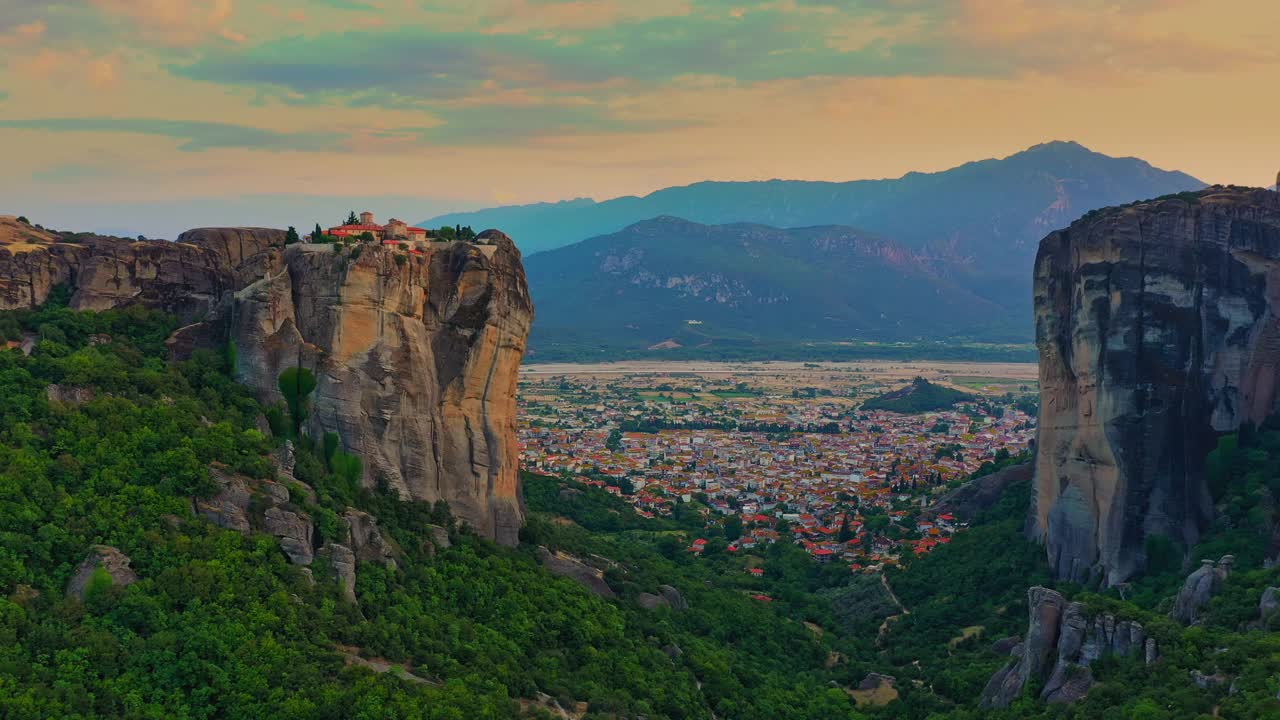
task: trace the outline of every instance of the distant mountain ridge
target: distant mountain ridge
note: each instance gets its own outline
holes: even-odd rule
[[[784,180],[753,182],[706,182],[662,189],[642,197],[629,196],[598,202],[588,199],[495,208],[439,216],[423,221],[428,227],[460,224],[475,227],[499,227],[516,239],[526,256],[616,231],[642,220],[668,215],[708,224],[750,222],[779,227],[845,225],[884,235],[916,248],[928,248],[978,266],[989,262],[992,250],[1031,257],[1040,238],[1092,209],[1204,187],[1205,183],[1184,173],[1159,169],[1137,158],[1115,158],[1092,151],[1075,142],[1056,141],[1038,145],[1005,158],[975,161],[939,173],[910,173],[896,179],[831,182]],[[1012,273],[1025,277],[1026,267],[1020,265]]]
[[[726,341],[809,340],[840,341],[851,337],[904,339],[927,335],[943,337],[981,329],[993,335],[1017,333],[1017,324],[1008,309],[957,283],[951,263],[892,240],[851,228],[828,226],[784,230],[756,224],[707,225],[666,216],[634,224],[619,232],[525,258],[525,265],[538,314],[534,343],[545,347],[568,338],[629,348],[703,346]]]

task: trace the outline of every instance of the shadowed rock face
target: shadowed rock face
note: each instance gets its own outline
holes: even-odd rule
[[[1163,535],[1190,549],[1213,516],[1202,464],[1216,432],[1232,431],[1245,421],[1259,422],[1277,410],[1277,371],[1280,351],[1280,194],[1261,190],[1214,188],[1200,193],[1091,214],[1042,241],[1036,262],[1034,298],[1040,363],[1041,405],[1031,532],[1047,545],[1049,560],[1059,578],[1083,581],[1096,577],[1108,585],[1119,584],[1144,567],[1146,538]]]
[[[91,238],[77,243],[60,243],[18,253],[0,246],[0,309],[29,308],[44,302],[55,285],[71,285],[73,308],[101,310],[137,302],[173,312],[189,324],[170,338],[170,349],[179,357],[196,348],[236,341],[239,377],[269,403],[280,399],[276,381],[285,369],[302,364],[318,378],[307,429],[315,436],[337,432],[345,450],[362,456],[367,486],[381,482],[406,499],[449,502],[455,516],[497,541],[514,545],[524,516],[518,486],[515,410],[517,371],[533,316],[520,254],[508,237],[494,230],[483,233],[484,247],[463,243],[438,244],[418,255],[373,245],[334,252],[331,245],[284,245],[284,231],[249,228],[207,228],[186,232],[175,242]]]

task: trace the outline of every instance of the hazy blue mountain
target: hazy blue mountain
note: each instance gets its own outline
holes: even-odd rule
[[[841,341],[852,338],[898,340],[982,335],[1024,341],[1022,326],[1028,324],[1014,310],[982,297],[955,280],[951,259],[931,256],[890,239],[847,227],[827,226],[784,230],[756,224],[705,225],[667,216],[632,225],[619,232],[524,258],[537,313],[532,344],[535,353],[553,351],[554,346],[585,345],[633,350],[657,346],[701,347],[760,342]]]
[[[1160,170],[1137,158],[1116,158],[1096,153],[1074,142],[1050,142],[1004,158],[973,162],[939,173],[910,173],[898,179],[824,182],[774,180],[763,182],[706,182],[663,189],[643,197],[628,196],[597,203],[588,199],[498,208],[439,216],[423,222],[428,226],[463,224],[477,228],[497,227],[513,237],[527,255],[613,232],[643,220],[668,214],[708,224],[750,222],[779,227],[845,225],[884,235],[908,245],[954,256],[958,261],[991,266],[983,274],[1003,269],[1002,254],[1011,251],[1019,258],[1030,258],[1040,237],[1090,210],[1202,187],[1204,183],[1184,173]],[[1007,267],[1012,273],[1025,275],[1023,262]]]

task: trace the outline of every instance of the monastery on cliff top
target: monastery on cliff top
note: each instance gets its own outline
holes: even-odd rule
[[[327,234],[341,238],[359,238],[366,233],[370,233],[376,241],[384,242],[397,240],[414,241],[425,241],[428,237],[428,231],[422,228],[409,226],[404,222],[394,218],[390,219],[386,225],[380,225],[375,222],[373,213],[366,211],[360,214],[360,223],[352,225],[350,224],[331,227],[327,230]]]

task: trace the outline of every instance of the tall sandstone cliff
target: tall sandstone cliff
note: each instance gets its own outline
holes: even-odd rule
[[[1091,214],[1042,240],[1035,265],[1034,301],[1040,364],[1041,405],[1031,532],[1046,544],[1050,562],[1060,578],[1117,585],[1145,567],[1148,537],[1166,536],[1187,550],[1196,543],[1214,513],[1204,474],[1204,459],[1217,433],[1234,430],[1245,422],[1260,422],[1278,410],[1280,358],[1280,195],[1270,191],[1220,187]]]
[[[251,228],[213,228],[188,231],[175,243],[94,238],[15,251],[0,245],[0,309],[31,307],[44,301],[57,284],[72,287],[72,308],[100,310],[138,302],[174,312],[187,323],[169,342],[176,354],[235,341],[239,377],[269,403],[280,399],[276,381],[283,370],[302,364],[318,378],[307,429],[315,436],[336,431],[345,449],[363,457],[368,485],[383,484],[407,499],[449,502],[455,515],[498,542],[514,543],[524,515],[518,486],[515,411],[517,373],[533,314],[519,253],[510,239],[494,230],[481,234],[487,245],[436,244],[419,255],[373,245],[335,250],[330,245],[284,245],[282,231]]]

